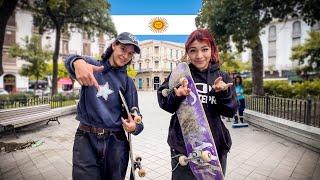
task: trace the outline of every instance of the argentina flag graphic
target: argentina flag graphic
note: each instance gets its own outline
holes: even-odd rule
[[[189,34],[196,29],[195,20],[197,14],[201,6],[201,0],[163,0],[159,1],[141,0],[109,0],[111,7],[111,16],[117,31],[119,33],[127,31],[137,36],[140,41],[149,39],[169,41],[181,43],[185,43],[186,40]]]

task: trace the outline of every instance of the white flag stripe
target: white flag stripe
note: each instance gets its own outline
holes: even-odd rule
[[[112,15],[112,18],[116,28],[117,32],[119,33],[127,31],[130,32],[135,35],[188,35],[193,31],[196,29],[195,23],[195,19],[196,15]],[[167,20],[168,25],[167,29],[163,32],[159,33],[153,32],[149,26],[150,21],[154,18],[158,18],[157,17],[163,18]]]

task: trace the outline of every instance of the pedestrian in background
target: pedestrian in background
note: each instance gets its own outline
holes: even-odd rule
[[[244,122],[243,113],[245,109],[245,100],[244,91],[244,87],[242,83],[242,77],[239,75],[238,74],[235,78],[235,87],[237,98],[238,104],[239,104],[238,108],[238,112],[237,113],[234,117],[234,124],[238,124],[239,121],[239,119],[242,124]]]

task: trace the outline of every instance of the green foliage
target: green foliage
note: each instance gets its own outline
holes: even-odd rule
[[[247,79],[243,79],[243,83],[244,89],[245,94],[252,94],[252,80]]]
[[[310,72],[315,72],[319,74],[320,72],[320,32],[311,31],[310,33],[309,31],[309,38],[306,39],[304,43],[294,47],[291,49],[293,50],[291,58],[294,61],[298,61],[300,65],[306,63],[306,66],[302,66],[299,71],[303,71],[307,73]]]
[[[32,4],[28,4],[28,8],[33,12],[34,25],[39,28],[39,32],[42,33],[47,30],[54,29],[56,34],[56,42],[53,55],[52,90],[52,94],[57,93],[58,65],[58,59],[60,47],[60,41],[61,33],[67,33],[69,29],[73,31],[74,30],[82,30],[87,33],[89,38],[101,32],[103,33],[107,33],[111,36],[115,36],[116,31],[109,12],[110,8],[110,4],[105,0],[83,0],[79,1],[69,0],[34,0]]]
[[[260,0],[259,2],[261,5],[262,13],[264,18],[272,18],[270,17],[276,18],[281,21],[282,20],[286,20],[291,17],[301,17],[307,24],[312,25],[316,22],[320,20],[320,5],[318,0],[310,0],[306,1],[296,0],[285,1],[281,0]]]
[[[41,44],[41,40],[40,36],[36,35],[33,35],[30,39],[28,36],[24,38],[25,45],[25,49],[16,44],[10,47],[9,51],[9,55],[12,57],[19,57],[24,60],[28,62],[28,65],[22,67],[20,74],[26,76],[36,79],[36,80],[44,78],[46,74],[45,75],[47,64],[46,62],[51,58],[51,53],[47,51],[42,50]]]
[[[137,71],[130,66],[127,67],[127,72],[128,76],[134,79],[136,77],[137,73]]]
[[[272,96],[280,97],[293,98],[299,98],[304,99],[309,95],[314,97],[319,98],[320,94],[320,80],[310,81],[305,81],[301,83],[295,83],[291,85],[286,81],[282,80],[277,80],[279,81],[273,80],[275,81],[265,81],[264,85],[265,93],[267,93]],[[252,81],[250,80],[244,80],[243,82],[245,89],[245,93],[247,94],[251,94],[252,90]]]
[[[40,32],[50,29],[62,28],[66,31],[68,26],[71,28],[78,28],[83,30],[91,35],[93,35],[96,31],[104,33],[110,33],[114,35],[116,34],[115,28],[109,13],[110,5],[106,0],[88,0],[84,1],[62,0],[50,0],[46,1],[40,0],[35,0],[34,5],[29,7],[34,13],[34,22],[37,27],[39,27]]]
[[[300,98],[305,98],[309,95],[318,97],[319,99],[320,95],[320,80],[316,80],[318,81],[306,81],[302,83],[300,83],[294,84],[293,91],[295,96],[299,97]]]
[[[269,18],[261,18],[260,10],[261,10],[259,2],[252,0],[239,1],[229,0],[203,0],[203,5],[201,10],[196,19],[196,23],[198,27],[206,27],[214,34],[217,39],[218,44],[223,50],[230,49],[229,43],[230,38],[235,43],[237,48],[242,51],[245,46],[249,47],[250,42],[251,44],[255,43],[260,31],[265,25],[272,20]]]
[[[220,48],[225,51],[231,48],[229,43],[230,41],[234,42],[237,48],[241,52],[246,46],[252,50],[252,62],[255,67],[253,67],[252,72],[254,83],[254,94],[263,94],[263,82],[262,78],[263,64],[262,48],[259,36],[262,29],[274,19],[278,21],[286,20],[292,17],[301,17],[310,25],[311,25],[320,20],[320,9],[319,2],[316,0],[305,1],[297,0],[288,1],[278,0],[243,0],[239,1],[231,0],[202,0],[202,6],[196,20],[197,27],[203,27],[208,28],[215,37]]]
[[[288,84],[288,81],[278,80],[280,81],[273,80],[275,81],[265,81],[264,85],[265,93],[268,93],[270,95],[280,97],[293,97],[295,96],[292,90],[293,90],[293,86]]]
[[[0,100],[6,100],[15,101],[19,101],[28,100],[26,99],[31,98],[35,96],[31,93],[27,92],[19,92],[21,93],[16,93],[5,95],[0,95]]]
[[[251,62],[242,62],[240,58],[238,53],[232,53],[228,51],[224,51],[226,52],[221,52],[219,53],[220,57],[221,61],[222,59],[221,69],[226,72],[239,72],[248,71],[251,69],[249,63]]]
[[[69,77],[69,74],[66,69],[64,65],[64,63],[59,63],[58,66],[58,78],[62,78]],[[46,75],[52,75],[53,68],[53,64],[52,63],[48,63],[47,66],[46,71]]]

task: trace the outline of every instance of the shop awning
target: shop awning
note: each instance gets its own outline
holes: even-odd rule
[[[72,84],[72,80],[69,78],[61,78],[58,80],[58,84]]]

